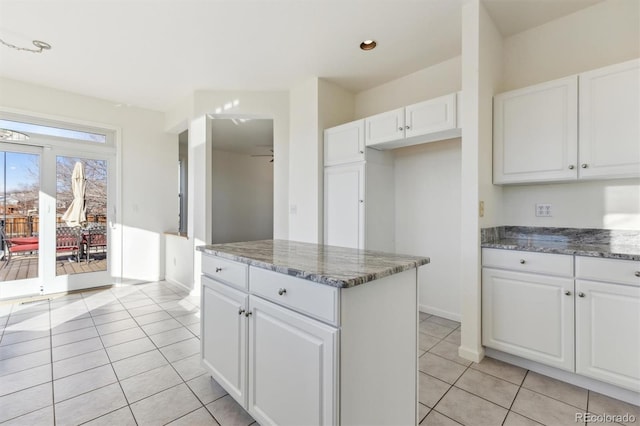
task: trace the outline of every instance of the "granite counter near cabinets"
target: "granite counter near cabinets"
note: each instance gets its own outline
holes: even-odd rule
[[[640,261],[640,231],[630,230],[613,230],[586,228],[562,228],[503,226],[492,228],[483,228],[481,234],[482,248],[492,248],[525,251],[597,257]]]
[[[263,240],[200,246],[197,249],[205,253],[257,267],[340,288],[348,288],[372,281],[429,263],[429,258],[339,247],[283,240]]]

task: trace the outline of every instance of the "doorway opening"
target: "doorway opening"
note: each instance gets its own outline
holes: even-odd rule
[[[212,244],[269,239],[273,239],[273,167],[275,160],[273,142],[273,120],[258,118],[211,118],[212,149]]]

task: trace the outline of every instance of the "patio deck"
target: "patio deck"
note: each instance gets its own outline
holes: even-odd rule
[[[89,263],[85,261],[77,262],[69,262],[69,254],[59,255],[56,260],[56,275],[77,274],[77,273],[107,271],[107,258],[105,253],[92,254]],[[14,255],[9,265],[0,269],[0,282],[30,278],[34,278],[38,276],[38,260],[37,256],[30,255],[18,256]],[[4,260],[0,260],[0,267],[4,266]]]

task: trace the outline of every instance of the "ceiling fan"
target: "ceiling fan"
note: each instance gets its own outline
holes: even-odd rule
[[[271,160],[268,162],[273,163],[274,161],[274,153],[273,149],[270,149],[271,153],[272,154],[256,155],[251,155],[251,157],[271,157]]]

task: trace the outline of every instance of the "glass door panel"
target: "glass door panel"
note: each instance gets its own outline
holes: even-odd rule
[[[56,276],[108,271],[108,240],[107,236],[108,188],[108,160],[73,157],[69,156],[56,156]]]
[[[17,297],[41,292],[40,222],[40,150],[15,147],[16,151],[0,150],[0,255],[2,259],[0,263],[0,298]]]

